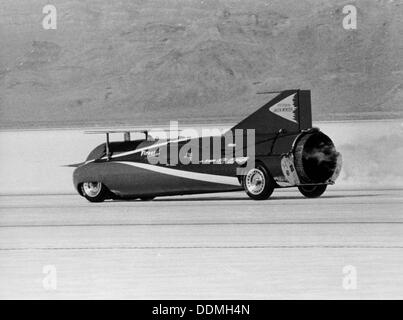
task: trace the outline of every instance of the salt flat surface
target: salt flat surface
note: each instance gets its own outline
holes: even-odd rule
[[[260,202],[251,200],[242,192],[196,196],[158,198],[150,202],[133,201],[92,204],[80,197],[72,195],[0,196],[0,298],[152,298],[159,299],[210,298],[214,299],[319,298],[403,298],[403,272],[401,268],[403,261],[403,190],[335,190],[330,188],[321,199],[305,199],[295,190],[277,190],[271,200]],[[357,274],[357,287],[354,291],[343,288],[344,266],[354,266]],[[45,266],[53,266],[57,272],[57,290],[44,290]]]

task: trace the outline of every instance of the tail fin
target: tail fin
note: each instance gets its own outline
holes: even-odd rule
[[[281,129],[285,130],[288,132],[295,132],[312,127],[311,106],[311,97],[310,90],[287,90],[281,92],[271,100],[259,109],[233,127],[231,130],[240,129],[255,129],[256,134],[263,134],[276,133]]]

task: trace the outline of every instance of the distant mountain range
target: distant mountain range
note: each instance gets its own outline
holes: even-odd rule
[[[66,126],[166,124],[170,120],[178,120],[188,124],[192,123],[237,121],[263,104],[269,98],[255,93],[259,91],[303,88],[312,90],[314,120],[327,120],[403,118],[403,1],[383,0],[342,1],[338,0],[244,0],[113,0],[73,1],[61,0],[50,1],[57,7],[57,30],[44,30],[41,25],[43,0],[1,0],[0,7],[0,127],[61,127]],[[358,10],[358,30],[343,30],[342,23],[344,16],[342,10],[345,4],[354,4]]]

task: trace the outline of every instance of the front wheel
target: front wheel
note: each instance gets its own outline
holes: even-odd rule
[[[273,192],[275,184],[274,180],[263,165],[258,165],[255,167],[248,171],[242,180],[242,183],[245,191],[249,197],[255,200],[265,200],[269,198]]]
[[[101,202],[105,200],[108,196],[108,190],[105,185],[100,182],[84,182],[81,186],[82,195],[89,201],[92,202]]]
[[[326,183],[322,185],[304,185],[298,186],[299,191],[306,197],[309,198],[316,198],[321,196],[325,191],[327,187]]]

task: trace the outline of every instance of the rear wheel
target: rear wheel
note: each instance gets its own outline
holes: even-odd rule
[[[309,198],[316,198],[321,196],[325,191],[327,187],[326,183],[322,185],[304,185],[298,186],[299,191],[306,197]]]
[[[256,167],[248,171],[242,180],[242,183],[245,191],[249,197],[255,200],[265,200],[269,198],[273,192],[275,184],[274,180],[263,165],[258,164]]]
[[[105,185],[100,182],[84,182],[81,186],[82,193],[83,195],[88,201],[93,202],[101,202],[105,200],[108,196],[109,192]]]

